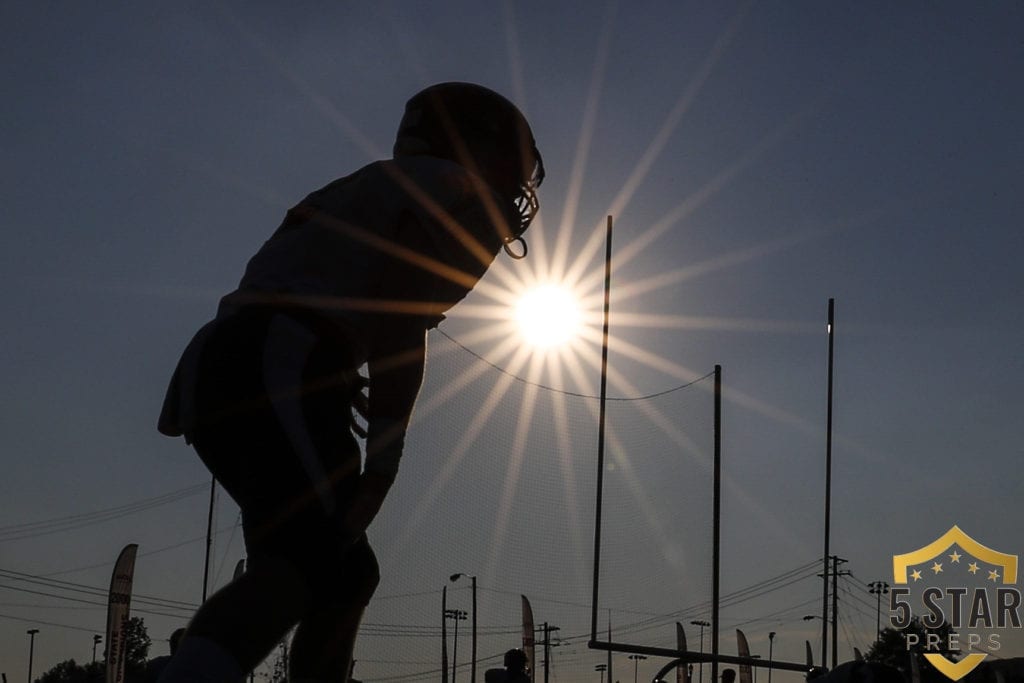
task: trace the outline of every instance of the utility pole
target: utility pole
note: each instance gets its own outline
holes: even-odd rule
[[[470,683],[476,683],[477,653],[477,577],[462,573],[457,573],[450,576],[450,581],[454,582],[463,577],[468,577],[471,581],[472,603],[472,645],[471,662],[472,660]]]
[[[704,634],[704,628],[711,626],[710,622],[703,620],[694,620],[689,623],[700,627],[700,653],[703,654]],[[703,660],[699,664],[699,674],[698,683],[703,683],[702,679],[703,669]]]
[[[876,642],[880,640],[881,636],[880,617],[880,607],[881,595],[889,593],[890,585],[884,581],[878,580],[868,584],[869,592],[876,595]]]
[[[834,669],[838,663],[838,656],[837,652],[838,642],[837,634],[838,618],[838,577],[851,575],[849,571],[844,571],[840,572],[838,568],[840,564],[844,564],[848,561],[837,556],[832,556],[832,622],[831,626],[832,630],[832,668]]]
[[[468,615],[464,610],[450,609],[446,613],[446,617],[453,619],[455,623],[454,632],[454,639],[452,659],[452,675],[451,677],[452,683],[455,683],[456,673],[457,646],[458,644],[458,622],[466,619]]]
[[[604,673],[607,669],[607,664],[599,664],[595,666],[595,671],[601,672],[600,673],[599,683],[604,683]]]
[[[28,667],[28,683],[32,683],[32,674],[34,651],[34,642],[35,636],[39,631],[39,629],[30,629],[26,632],[30,637],[30,645]]]
[[[550,626],[548,622],[544,622],[542,629],[544,636],[544,683],[549,683],[551,649],[550,634],[560,630],[560,628],[555,626]]]

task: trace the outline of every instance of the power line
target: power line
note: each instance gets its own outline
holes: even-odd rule
[[[146,557],[158,554],[207,539],[205,534],[173,544],[145,552],[138,553],[136,557],[140,559]],[[63,575],[100,568],[112,568],[114,564],[113,560],[105,562],[47,573],[38,576],[44,578]],[[223,527],[213,532],[215,536],[231,530],[235,527]],[[208,483],[202,486],[207,487]]]
[[[478,353],[470,349],[438,327],[436,331],[461,349],[474,357],[481,362],[491,367],[501,373],[523,384],[536,387],[553,393],[580,398],[595,399],[600,399],[600,396],[581,393],[558,389],[529,380],[512,373],[489,360]],[[688,388],[713,376],[714,372],[710,372],[705,375],[683,384],[655,393],[633,397],[605,397],[605,400],[622,402],[647,400],[659,397]]]
[[[105,522],[179,501],[202,492],[208,486],[204,484],[191,486],[119,506],[95,511],[12,525],[0,526],[0,542],[5,542],[29,539],[66,531],[70,531]]]

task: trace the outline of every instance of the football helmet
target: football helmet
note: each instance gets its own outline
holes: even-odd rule
[[[508,226],[501,235],[505,251],[515,258],[523,258],[528,250],[523,235],[540,208],[536,192],[545,175],[543,161],[528,123],[518,108],[502,95],[480,85],[460,82],[447,82],[431,86],[414,95],[407,103],[398,131],[393,151],[395,157],[419,155],[435,156],[459,163],[480,176],[498,195],[511,202],[518,218],[518,225]],[[510,245],[521,242],[521,252],[514,251]]]

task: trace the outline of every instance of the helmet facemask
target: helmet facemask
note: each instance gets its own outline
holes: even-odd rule
[[[527,177],[524,173],[524,180],[520,182],[518,192],[512,199],[518,218],[518,225],[512,230],[512,234],[505,237],[503,241],[503,248],[508,255],[515,259],[524,258],[528,252],[526,243],[522,236],[529,227],[539,210],[539,200],[536,193],[537,189],[543,181],[545,174],[542,158],[534,145],[531,154],[535,162]],[[521,243],[521,252],[515,251],[509,246],[517,241]]]

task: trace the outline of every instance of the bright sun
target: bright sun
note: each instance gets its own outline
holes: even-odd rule
[[[526,292],[518,302],[515,315],[520,333],[528,343],[536,347],[547,348],[560,346],[572,340],[579,332],[581,321],[579,303],[575,296],[566,288],[555,285],[541,285],[533,288]]]

